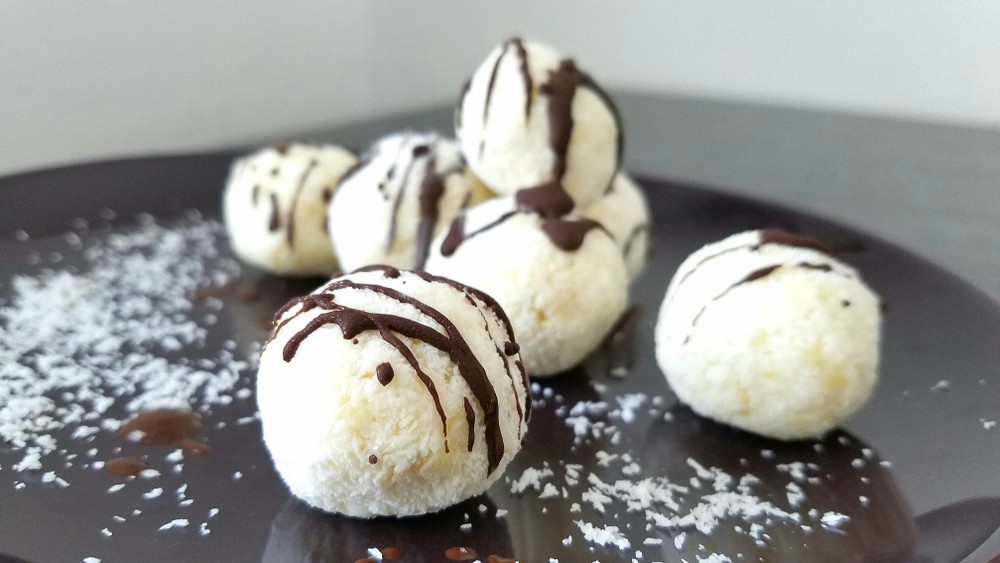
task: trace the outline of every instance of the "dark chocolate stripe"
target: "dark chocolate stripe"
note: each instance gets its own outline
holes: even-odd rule
[[[271,206],[271,212],[268,225],[269,231],[274,232],[280,229],[281,224],[280,217],[279,202],[276,194],[272,192],[269,194],[269,198]]]
[[[591,229],[599,229],[607,233],[606,229],[599,223],[590,219],[569,220],[557,218],[545,218],[543,222],[541,228],[553,244],[565,251],[575,251],[582,245],[586,235]]]
[[[525,122],[529,121],[530,115],[530,109],[532,101],[532,93],[533,83],[528,66],[528,55],[521,39],[515,37],[508,41],[508,44],[512,44],[515,48],[515,52],[520,62],[519,67],[520,72],[525,92],[525,101],[524,110]]]
[[[441,254],[446,257],[452,255],[463,242],[490,230],[500,225],[518,213],[517,211],[511,211],[502,215],[492,222],[470,233],[464,233],[465,221],[464,214],[460,214],[453,221],[445,238],[442,242],[441,249]]]
[[[515,200],[519,209],[532,212],[545,217],[560,217],[572,211],[574,204],[572,199],[558,182],[548,182],[537,186],[518,190],[515,195]]]
[[[620,164],[623,151],[623,141],[622,126],[619,111],[606,92],[597,85],[589,75],[578,69],[572,59],[563,59],[555,70],[549,72],[548,80],[540,86],[539,91],[548,96],[549,143],[554,155],[552,174],[554,180],[561,181],[566,171],[566,160],[570,138],[574,125],[572,114],[572,103],[578,87],[587,87],[603,100],[611,112],[617,128],[616,147],[616,170]]]
[[[467,448],[469,452],[472,452],[475,440],[475,428],[476,416],[473,408],[467,397],[463,397],[463,401],[466,418],[468,426],[468,433]]]
[[[255,207],[257,204],[259,198],[259,194],[260,188],[259,184],[255,184],[252,189],[251,194],[251,205]]]
[[[649,231],[649,225],[646,222],[635,227],[629,235],[623,246],[622,252],[625,257],[628,257],[636,240],[645,232]]]
[[[431,155],[428,160],[423,178],[421,182],[418,200],[419,214],[419,219],[416,236],[416,248],[417,254],[415,264],[417,268],[423,268],[429,253],[431,242],[440,213],[440,202],[445,193],[445,181],[453,174],[460,172],[462,168],[461,164],[450,167],[439,174],[436,170],[437,163],[435,155]]]
[[[742,285],[764,278],[783,266],[780,264],[774,264],[754,270],[742,279],[731,285],[702,306],[702,307],[692,320],[690,328],[694,328],[698,321],[709,305],[717,301],[734,289]],[[685,344],[690,340],[690,333],[685,340]]]
[[[288,226],[286,232],[286,236],[289,246],[294,246],[295,213],[303,190],[308,177],[318,164],[318,160],[312,159],[302,175],[295,190],[288,215]]]
[[[483,107],[482,126],[482,132],[478,152],[481,159],[485,148],[486,132],[488,121],[489,110],[494,90],[499,67],[506,53],[508,47],[508,43],[504,43],[501,47],[497,58],[491,71]]]
[[[288,340],[283,351],[284,361],[291,361],[300,344],[314,331],[327,324],[338,324],[345,338],[352,338],[362,331],[377,330],[382,338],[397,349],[411,365],[432,396],[441,421],[447,450],[447,427],[445,415],[432,380],[422,371],[413,353],[395,334],[401,335],[424,342],[448,354],[469,386],[484,413],[485,433],[488,457],[488,474],[497,468],[505,450],[499,422],[499,409],[496,393],[484,369],[454,324],[444,315],[427,304],[387,287],[376,285],[355,283],[347,278],[331,281],[322,291],[331,293],[343,289],[371,291],[413,307],[436,322],[444,329],[445,334],[415,321],[394,315],[366,312],[348,308],[335,303],[332,295],[314,294],[293,300],[283,308],[286,312],[297,304],[302,304],[301,312],[320,306],[324,311]],[[289,318],[275,329],[275,335]]]

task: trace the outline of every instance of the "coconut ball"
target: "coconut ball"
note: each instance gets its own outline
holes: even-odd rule
[[[865,285],[856,270],[833,257],[817,241],[775,230],[743,232],[699,249],[683,262],[669,285],[654,332],[657,361],[678,398],[703,416],[766,436],[786,440],[818,437],[844,421],[870,398],[877,378],[881,319],[879,298]]]
[[[499,305],[484,293],[444,278],[387,267],[374,267],[334,279],[311,294],[292,300],[276,314],[274,329],[261,354],[257,382],[257,395],[264,440],[278,472],[294,496],[320,509],[356,517],[403,516],[433,512],[483,492],[498,479],[519,448],[526,432],[530,405],[528,385],[511,327]]]
[[[455,279],[487,292],[501,304],[509,316],[520,343],[523,361],[531,376],[552,375],[573,367],[596,348],[624,311],[627,303],[627,274],[621,254],[613,239],[600,224],[580,216],[547,217],[527,209],[512,196],[485,202],[459,216],[447,232],[433,243],[426,271]]]
[[[607,188],[620,164],[622,148],[622,135],[619,115],[612,101],[590,76],[550,47],[538,43],[513,39],[496,47],[474,73],[463,92],[456,113],[456,132],[463,153],[474,173],[497,193],[508,195],[519,189],[553,181],[561,183],[577,205],[584,206],[597,199]]]
[[[342,180],[330,204],[328,225],[334,249],[343,272],[374,264],[381,264],[404,268],[415,268],[423,265],[431,239],[466,206],[474,204],[492,195],[468,170],[455,142],[431,133],[400,133],[380,139],[363,154],[358,165]]]
[[[257,267],[276,274],[294,276],[329,275],[336,267],[327,228],[326,208],[339,180],[357,162],[353,154],[339,147],[291,144],[265,148],[234,162],[227,181],[223,197],[223,212],[226,229],[233,250],[241,259]]]
[[[584,210],[584,215],[602,224],[612,236],[620,249],[626,264],[630,282],[635,280],[645,267],[648,254],[651,221],[649,207],[643,191],[627,174],[619,172],[615,177],[608,191]]]

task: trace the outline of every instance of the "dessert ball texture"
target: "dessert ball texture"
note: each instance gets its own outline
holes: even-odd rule
[[[265,442],[279,474],[296,497],[317,508],[356,517],[416,515],[441,509],[485,491],[502,473],[519,448],[527,428],[531,396],[509,323],[500,307],[487,295],[447,279],[385,267],[375,267],[337,278],[307,296],[292,300],[276,314],[274,330],[261,355],[257,383],[257,395]]]
[[[464,155],[475,174],[497,193],[510,195],[519,189],[554,181],[561,183],[577,205],[586,205],[595,200],[606,190],[619,166],[621,154],[621,126],[617,111],[610,99],[590,77],[553,49],[537,43],[513,39],[496,47],[473,75],[462,93],[456,113],[456,132]]]
[[[444,226],[448,225],[461,209],[492,195],[468,170],[455,142],[441,138],[433,133],[402,133],[385,137],[374,144],[362,155],[358,164],[342,180],[330,204],[329,215],[329,232],[342,271],[351,271],[367,265],[382,264],[403,268],[422,267],[431,240]]]
[[[489,201],[467,211],[456,219],[447,233],[435,240],[427,266],[429,272],[455,279],[487,292],[501,304],[509,316],[520,343],[522,357],[531,377],[551,375],[573,367],[596,348],[624,311],[627,301],[627,275],[621,254],[611,237],[598,223],[578,216],[546,217],[524,209],[515,198],[507,197]]]
[[[327,231],[326,208],[341,176],[357,161],[351,153],[339,147],[292,144],[269,147],[234,162],[224,191],[223,204],[224,221],[232,248],[241,259],[264,270],[283,275],[295,276],[328,275],[335,270],[335,261]]]
[[[657,361],[677,396],[699,414],[762,435],[787,440],[820,436],[850,416],[871,396],[877,377],[881,320],[878,297],[866,286],[854,269],[831,256],[815,241],[780,231],[766,230],[741,233],[701,248],[683,262],[669,285],[654,332]]]
[[[623,255],[628,271],[630,281],[634,281],[643,270],[648,256],[651,219],[645,195],[641,188],[625,173],[618,173],[608,191],[584,210],[584,215],[602,224],[613,237]]]

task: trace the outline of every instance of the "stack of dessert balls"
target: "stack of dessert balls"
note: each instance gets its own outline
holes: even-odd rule
[[[620,115],[608,94],[572,60],[543,44],[513,39],[497,45],[462,88],[455,114],[455,140],[430,132],[401,132],[377,140],[358,155],[338,146],[293,144],[268,147],[235,161],[224,194],[224,221],[233,251],[247,263],[280,276],[337,276],[279,310],[260,358],[257,393],[265,443],[281,476],[295,496],[320,509],[356,517],[407,516],[438,510],[483,492],[500,477],[526,437],[531,405],[528,380],[567,372],[595,350],[627,308],[629,286],[643,270],[649,245],[650,213],[643,191],[621,169],[623,137]],[[852,269],[814,246],[755,232],[707,246],[686,261],[670,285],[656,330],[657,358],[678,397],[701,414],[757,433],[787,439],[823,434],[860,406],[871,392],[877,365],[878,301]],[[815,338],[806,342],[794,337],[811,331]]]

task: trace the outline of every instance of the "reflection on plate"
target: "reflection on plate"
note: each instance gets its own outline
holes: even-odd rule
[[[1000,524],[996,470],[1000,465],[1000,382],[993,380],[1000,358],[998,306],[956,278],[895,247],[808,215],[677,183],[647,180],[655,227],[651,263],[631,293],[640,310],[630,374],[620,379],[605,376],[599,360],[536,386],[536,408],[524,449],[501,480],[485,495],[434,515],[403,520],[359,521],[316,512],[290,498],[273,471],[259,437],[252,397],[204,409],[206,428],[198,438],[213,447],[209,455],[184,457],[182,471],[172,471],[171,449],[125,443],[112,432],[99,432],[89,439],[59,436],[67,455],[83,460],[93,447],[99,460],[117,454],[142,457],[161,470],[160,475],[128,482],[119,492],[108,493],[119,480],[91,467],[44,467],[43,472],[13,472],[23,452],[0,446],[0,553],[35,561],[84,559],[164,561],[269,560],[355,560],[370,556],[370,548],[398,547],[408,560],[440,559],[448,548],[462,546],[489,555],[534,561],[631,560],[694,560],[715,554],[750,560],[957,560],[987,541]],[[774,226],[819,237],[850,253],[845,255],[887,301],[882,377],[872,402],[842,428],[818,442],[781,443],[708,422],[677,403],[652,359],[652,327],[666,284],[683,257],[701,245],[739,230]],[[168,230],[181,223],[184,210],[198,209],[207,222],[218,219],[218,198],[230,155],[208,155],[81,166],[0,180],[0,310],[11,305],[16,275],[37,279],[44,270],[87,271],[88,261],[65,235],[75,230],[87,246],[135,228],[135,213],[148,212]],[[207,329],[204,354],[231,339],[237,358],[252,360],[272,311],[289,297],[308,291],[316,281],[288,282],[245,269],[232,286],[206,278],[203,285],[214,288],[211,303],[194,303],[192,317],[216,316]],[[70,486],[44,481],[44,471],[57,468]],[[182,518],[190,523],[160,529]],[[183,351],[197,361],[199,349]],[[198,533],[203,521],[211,533]],[[125,416],[118,405],[109,413]],[[229,251],[220,243],[221,261]]]

